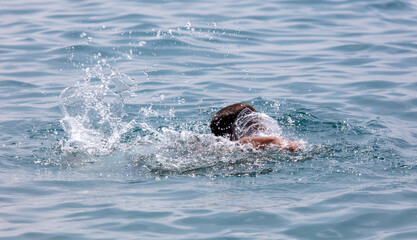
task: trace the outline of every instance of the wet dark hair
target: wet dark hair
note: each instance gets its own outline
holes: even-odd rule
[[[231,105],[221,109],[213,116],[211,121],[210,126],[212,133],[216,136],[220,136],[229,138],[230,140],[234,140],[233,127],[235,121],[238,115],[245,109],[251,109],[247,112],[256,112],[255,108],[248,104],[244,103],[238,103]]]

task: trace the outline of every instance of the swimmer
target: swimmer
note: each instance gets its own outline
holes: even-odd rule
[[[211,130],[214,135],[224,137],[241,144],[249,144],[256,149],[280,148],[284,150],[289,150],[295,152],[300,149],[301,144],[279,138],[272,135],[280,130],[275,120],[264,114],[258,112],[251,105],[244,103],[236,103],[219,110],[212,118],[210,125]]]

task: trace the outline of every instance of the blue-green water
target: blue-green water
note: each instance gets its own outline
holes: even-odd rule
[[[0,136],[0,239],[417,239],[417,4],[411,0],[329,1],[138,1],[16,0],[2,1],[0,11]],[[236,102],[246,102],[278,121],[284,138],[304,142],[304,150],[296,153],[273,150],[263,151],[243,151],[233,143],[212,137],[208,125],[211,116],[220,108]]]

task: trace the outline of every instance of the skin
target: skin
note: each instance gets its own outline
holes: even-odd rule
[[[244,137],[240,139],[236,140],[238,142],[242,144],[251,144],[255,149],[259,149],[264,150],[264,149],[278,147],[284,150],[289,150],[293,152],[297,152],[302,144],[298,143],[281,139],[276,137],[266,137],[256,136],[252,136],[250,137]]]

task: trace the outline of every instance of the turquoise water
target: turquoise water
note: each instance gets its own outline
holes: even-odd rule
[[[417,27],[417,4],[412,1],[377,0],[363,1],[162,1],[99,1],[95,0],[29,1],[2,1],[0,32],[0,239],[417,239]],[[259,151],[244,151],[233,143],[212,137],[208,125],[211,116],[222,107],[237,102],[246,102],[275,119],[281,127],[283,138],[303,142],[304,150],[296,153],[275,150]]]

